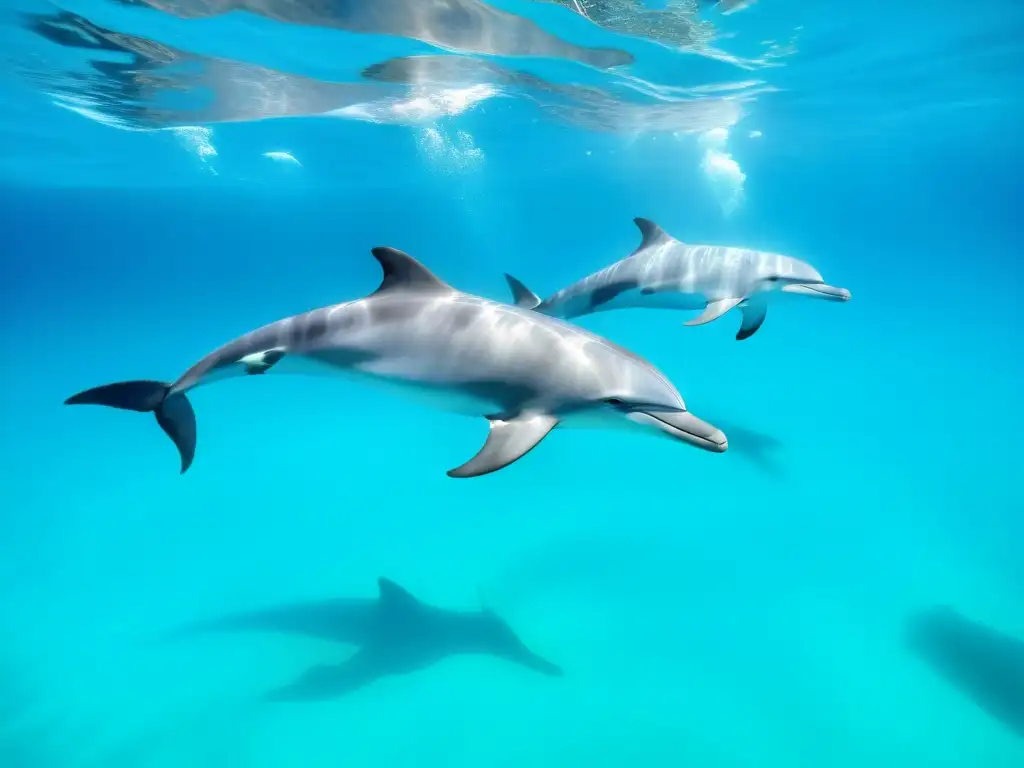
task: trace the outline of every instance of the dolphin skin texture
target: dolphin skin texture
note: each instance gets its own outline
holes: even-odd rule
[[[684,325],[701,325],[717,319],[733,308],[740,308],[743,320],[735,339],[744,340],[753,335],[764,322],[769,301],[781,296],[800,296],[843,302],[851,298],[848,290],[828,285],[813,267],[795,258],[767,252],[732,247],[686,244],[675,239],[650,220],[636,217],[635,222],[642,235],[641,244],[631,255],[558,291],[543,301],[515,277],[506,274],[516,305],[551,316],[573,318],[599,311],[630,307],[667,308],[702,311],[700,315],[688,321]]]
[[[411,256],[392,248],[381,247],[371,250],[384,271],[381,286],[369,296],[292,316],[251,331],[206,355],[174,381],[140,380],[114,383],[85,390],[65,400],[66,405],[91,404],[155,414],[156,420],[178,449],[182,474],[191,466],[196,451],[196,420],[187,393],[197,386],[230,377],[282,372],[343,375],[429,402],[442,410],[487,418],[490,428],[485,444],[471,460],[447,472],[451,478],[475,477],[499,470],[527,454],[557,426],[625,427],[680,441],[715,453],[727,450],[727,438],[721,431],[691,414],[675,387],[649,362],[618,345],[567,322],[524,309],[459,292],[442,281]]]
[[[292,634],[357,646],[358,650],[343,664],[313,666],[293,683],[268,693],[265,698],[272,701],[311,701],[333,699],[352,692],[384,677],[415,672],[431,666],[447,657],[462,654],[487,655],[503,659],[547,676],[562,677],[562,669],[528,649],[504,620],[490,610],[460,611],[439,608],[423,603],[398,584],[386,578],[378,578],[379,596],[375,599],[345,598],[315,602],[295,603],[188,625],[168,634],[164,639],[177,641],[220,632],[263,632]]]

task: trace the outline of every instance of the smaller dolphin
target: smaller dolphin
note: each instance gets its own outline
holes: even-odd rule
[[[266,698],[273,701],[310,701],[340,697],[386,676],[411,673],[433,665],[446,657],[458,654],[482,654],[499,657],[549,676],[562,676],[562,669],[528,649],[504,620],[488,609],[466,612],[439,608],[425,604],[392,580],[378,577],[378,599],[347,598],[317,602],[297,603],[190,625],[169,634],[167,639],[180,639],[213,632],[234,631],[262,631],[294,634],[359,646],[359,650],[342,664],[314,666],[293,683],[269,693]]]
[[[689,326],[711,322],[738,306],[743,320],[735,339],[744,340],[753,335],[764,322],[769,298],[781,294],[806,296],[834,301],[848,301],[851,295],[848,290],[828,285],[813,267],[795,258],[767,252],[732,247],[686,244],[673,238],[651,220],[634,218],[642,236],[641,245],[629,256],[569,286],[542,300],[517,279],[506,274],[516,305],[551,316],[571,318],[599,311],[625,307],[703,309],[700,315],[683,323]]]
[[[922,612],[912,617],[909,623],[908,640],[911,649],[951,683],[962,691],[990,716],[1000,721],[1018,735],[1024,737],[1024,639],[1016,638],[969,619],[950,607],[940,606]]]

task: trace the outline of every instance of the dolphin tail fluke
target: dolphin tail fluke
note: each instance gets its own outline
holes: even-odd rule
[[[534,310],[542,304],[542,300],[519,280],[506,272],[505,276],[513,296],[516,306],[527,309]]]
[[[65,405],[91,404],[141,412],[152,412],[163,431],[171,438],[178,450],[181,460],[181,474],[188,469],[194,458],[196,443],[196,424],[194,412],[184,393],[178,392],[170,395],[170,385],[159,381],[139,380],[116,383],[93,388],[71,396],[65,401]]]

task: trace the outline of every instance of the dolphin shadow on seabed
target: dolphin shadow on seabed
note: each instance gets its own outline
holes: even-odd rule
[[[911,617],[908,623],[907,639],[910,649],[940,675],[968,697],[991,717],[1001,722],[1019,736],[1024,737],[1024,639],[1014,637],[967,618],[948,606],[938,606],[921,612]]]
[[[490,610],[460,611],[439,608],[422,602],[390,579],[378,578],[378,598],[344,598],[324,601],[295,603],[188,625],[168,633],[161,638],[165,641],[177,641],[217,632],[267,632],[293,634],[355,646],[359,649],[346,661],[340,664],[314,666],[292,683],[263,695],[265,701],[316,701],[338,698],[388,676],[406,674],[425,669],[450,656],[468,654],[498,657],[548,676],[562,677],[562,669],[528,649],[506,622]]]

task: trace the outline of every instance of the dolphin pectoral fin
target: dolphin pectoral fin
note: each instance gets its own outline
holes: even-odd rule
[[[742,316],[742,322],[739,330],[736,336],[737,340],[741,341],[746,339],[753,335],[762,325],[766,317],[767,303],[763,301],[751,301],[746,302],[741,308]]]
[[[717,319],[738,305],[743,301],[743,298],[730,298],[709,302],[703,312],[697,317],[684,322],[684,326],[693,326],[705,324]]]
[[[558,424],[558,418],[549,414],[541,413],[522,413],[509,420],[495,418],[489,419],[490,430],[485,444],[475,456],[464,464],[447,472],[449,477],[458,478],[469,478],[491,473],[513,463],[531,450]]]

